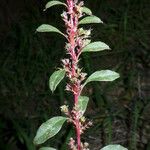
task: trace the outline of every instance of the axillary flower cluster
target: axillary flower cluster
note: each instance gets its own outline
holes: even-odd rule
[[[93,74],[87,77],[86,73],[82,72],[82,70],[79,66],[80,55],[85,52],[96,52],[106,50],[110,50],[109,46],[103,42],[99,41],[91,42],[90,37],[91,33],[91,29],[88,30],[83,28],[82,25],[86,24],[97,23],[103,23],[100,18],[94,16],[89,8],[85,7],[83,1],[73,0],[66,0],[66,3],[57,0],[53,0],[47,3],[44,10],[46,10],[51,7],[57,5],[61,5],[65,6],[66,10],[61,15],[62,18],[65,24],[66,30],[65,34],[55,27],[47,24],[44,24],[38,27],[36,31],[39,32],[53,32],[58,33],[62,35],[66,38],[66,43],[65,47],[67,58],[62,60],[62,68],[54,72],[50,77],[49,82],[49,86],[52,92],[54,92],[60,82],[67,76],[67,81],[66,90],[72,93],[73,97],[73,108],[66,105],[60,106],[61,110],[66,116],[57,116],[50,119],[43,123],[39,128],[34,139],[34,144],[39,145],[37,144],[42,144],[49,139],[54,136],[59,132],[63,125],[66,121],[70,123],[74,126],[76,134],[76,138],[71,137],[67,144],[69,145],[69,150],[89,150],[89,145],[87,142],[81,143],[81,134],[83,134],[85,130],[91,126],[92,122],[86,119],[84,116],[88,103],[89,99],[87,96],[82,96],[82,91],[86,84],[93,81],[113,81],[118,78],[119,78],[119,74],[113,71],[109,70],[102,70],[94,72]],[[49,147],[44,147],[39,150],[56,150],[55,148]]]

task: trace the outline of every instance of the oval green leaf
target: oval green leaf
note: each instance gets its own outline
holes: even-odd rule
[[[98,23],[103,23],[101,19],[95,16],[88,16],[79,21],[79,24],[85,24]]]
[[[43,147],[38,150],[57,150],[55,148],[49,147]]]
[[[110,47],[103,42],[97,41],[99,42],[94,42],[89,44],[82,49],[82,52],[94,52],[106,50],[110,49]]]
[[[113,81],[118,78],[120,77],[119,74],[113,71],[109,70],[100,70],[102,71],[97,71],[93,73],[93,74],[88,77],[83,86],[84,86],[88,83],[92,81]]]
[[[49,8],[56,5],[62,5],[66,6],[66,4],[62,2],[53,0],[51,1],[49,1],[46,5],[44,11],[45,11]]]
[[[36,31],[39,32],[55,32],[60,34],[64,36],[65,36],[62,32],[55,27],[47,24],[43,24],[37,28]]]
[[[63,69],[56,71],[50,76],[49,82],[49,86],[52,92],[54,92],[59,83],[60,83],[65,76],[65,70]]]
[[[124,146],[118,145],[110,145],[106,146],[100,150],[127,150],[127,148],[122,147]]]
[[[89,8],[85,7],[81,7],[81,11],[86,14],[88,15],[92,15],[92,12]]]
[[[78,102],[78,107],[81,113],[82,113],[82,117],[85,112],[88,104],[89,98],[86,96],[80,96]]]
[[[62,127],[62,126],[67,119],[66,117],[58,116],[56,117],[54,117],[48,120],[40,126],[37,132],[33,142],[35,143],[33,144],[39,145],[37,144],[41,144],[48,140],[50,138],[54,136],[59,132]]]

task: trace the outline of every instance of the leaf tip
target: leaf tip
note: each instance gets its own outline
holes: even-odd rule
[[[114,80],[111,81],[113,81],[117,79],[120,78],[120,74],[116,72],[115,71],[116,75],[116,78],[115,76]]]
[[[98,21],[98,23],[102,23],[103,24],[104,23],[101,19],[97,17]]]
[[[108,45],[108,50],[113,50],[109,47]]]

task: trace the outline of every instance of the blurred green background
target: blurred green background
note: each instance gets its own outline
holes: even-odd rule
[[[91,119],[94,123],[93,127],[88,130],[81,140],[89,142],[92,150],[98,150],[106,144],[115,143],[121,144],[129,148],[129,150],[150,150],[150,71],[150,0],[86,0],[85,5],[92,9],[93,13],[104,21],[104,25],[95,25],[89,26],[93,29],[92,36],[93,41],[100,40],[108,44],[112,49],[112,51],[89,54],[82,55],[81,64],[86,72],[89,74],[99,69],[111,69],[120,73],[121,77],[117,81],[109,83],[94,83],[88,85],[83,94],[90,96],[90,103],[86,114],[87,118]],[[48,82],[51,73],[58,67],[60,67],[60,60],[65,57],[65,53],[64,49],[65,39],[59,35],[53,34],[36,34],[35,30],[40,24],[47,23],[56,26],[63,32],[65,28],[60,16],[63,10],[62,6],[55,7],[43,13],[43,10],[47,0],[1,0],[0,17],[0,48],[1,52],[0,59],[0,134],[0,150],[35,150],[39,148],[31,144],[37,129],[41,123],[53,116],[60,114],[60,105],[72,102],[70,95],[64,93],[65,82],[62,82],[53,95],[49,89]],[[66,144],[70,136],[74,134],[72,127],[70,125],[66,125],[57,136],[48,141],[45,145],[53,146],[60,150],[67,150]]]

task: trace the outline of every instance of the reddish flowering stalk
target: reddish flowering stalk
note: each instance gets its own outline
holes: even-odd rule
[[[87,44],[86,41],[90,34],[90,30],[83,30],[83,28],[78,29],[79,19],[83,16],[83,12],[81,12],[81,8],[83,5],[83,1],[79,2],[77,1],[79,0],[67,0],[67,11],[62,14],[63,19],[65,23],[67,29],[66,31],[67,35],[66,35],[68,42],[66,45],[66,49],[68,54],[70,55],[69,59],[66,59],[62,60],[66,74],[69,79],[69,82],[66,87],[66,90],[70,91],[73,93],[74,101],[74,106],[72,110],[68,115],[76,130],[76,136],[77,144],[75,145],[71,145],[76,142],[71,138],[70,143],[70,148],[73,150],[81,150],[87,147],[87,144],[82,144],[81,139],[81,135],[84,131],[87,128],[93,124],[90,122],[86,122],[86,119],[81,116],[81,113],[79,109],[78,110],[78,105],[79,97],[83,88],[82,81],[85,80],[86,75],[87,74],[82,72],[78,65],[79,59],[79,57],[81,53],[82,48]],[[84,118],[82,120],[81,122],[81,118]]]
[[[81,83],[84,79],[85,76],[84,73],[81,73],[81,69],[78,68],[79,57],[81,53],[82,44],[82,40],[79,36],[78,27],[79,18],[83,15],[77,9],[83,5],[83,2],[78,3],[78,1],[68,0],[67,1],[67,12],[64,12],[62,16],[66,26],[67,30],[67,37],[68,43],[66,44],[66,48],[67,52],[70,56],[70,59],[67,59],[63,60],[64,67],[67,73],[67,75],[70,81],[66,88],[67,90],[72,92],[74,97],[74,108],[77,107],[78,103],[78,101],[81,91],[82,88]],[[73,112],[73,121],[72,121],[76,129],[77,146],[77,150],[81,150],[81,137],[82,126],[80,122],[80,117],[79,113],[77,109],[75,109],[71,112]],[[71,143],[74,143],[71,138],[70,144]],[[82,78],[81,76],[82,74]]]

